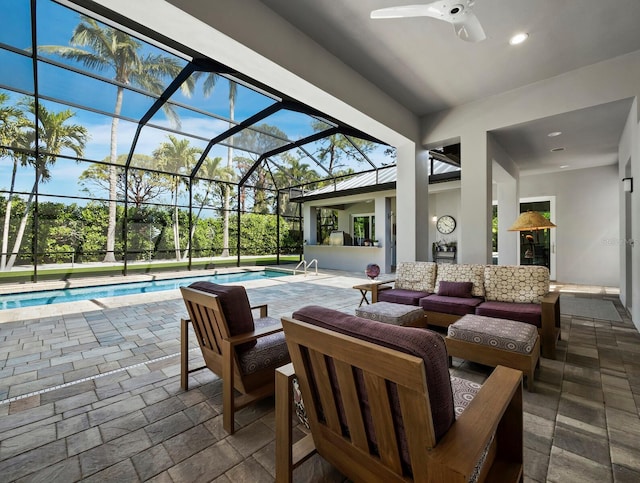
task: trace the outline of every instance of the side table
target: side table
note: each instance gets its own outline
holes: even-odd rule
[[[394,282],[393,278],[392,280],[378,281],[374,281],[362,284],[354,285],[352,288],[360,291],[361,297],[359,307],[366,303],[367,305],[371,304],[367,298],[368,291],[372,293],[371,299],[371,303],[377,303],[377,295],[378,291],[379,291],[391,288],[389,284]]]

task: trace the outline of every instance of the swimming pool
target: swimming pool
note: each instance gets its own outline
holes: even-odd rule
[[[121,296],[176,289],[197,281],[208,281],[219,283],[240,282],[268,278],[275,278],[290,275],[290,273],[273,270],[258,270],[245,272],[199,276],[153,281],[135,282],[79,288],[61,289],[0,295],[0,310],[29,307],[100,298]]]

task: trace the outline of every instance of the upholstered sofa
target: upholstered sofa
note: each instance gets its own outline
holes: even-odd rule
[[[474,314],[529,323],[537,327],[541,337],[542,355],[548,358],[555,358],[556,341],[560,338],[560,318],[559,293],[549,291],[549,270],[542,266],[521,266],[466,264],[438,264],[431,262],[399,262],[394,287],[378,291],[374,296],[374,300],[420,306],[425,310],[429,325],[446,327],[466,314]]]

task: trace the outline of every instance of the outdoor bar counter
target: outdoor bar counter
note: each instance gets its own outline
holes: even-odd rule
[[[359,272],[363,272],[368,264],[373,263],[377,264],[384,270],[385,253],[384,247],[364,246],[332,245],[304,245],[304,259],[309,263],[315,258],[318,262],[318,268],[333,269]]]

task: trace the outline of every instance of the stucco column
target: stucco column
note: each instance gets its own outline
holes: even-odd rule
[[[491,162],[488,161],[487,142],[487,132],[478,130],[461,135],[461,195],[460,228],[458,254],[458,263],[471,263],[486,264],[491,262],[491,231],[492,193]]]
[[[517,242],[518,236],[518,232],[511,232],[507,230],[519,216],[519,197],[518,190],[519,184],[517,180],[511,178],[497,183],[498,221],[498,264],[503,265],[518,265],[518,247]]]
[[[417,199],[417,193],[420,189],[420,183],[416,174],[417,167],[416,156],[416,148],[414,143],[408,143],[397,146],[397,172],[396,195],[396,263],[402,261],[416,261],[416,240],[417,226],[421,222],[418,218]],[[427,192],[426,184],[421,189]]]
[[[310,206],[307,204],[303,204],[303,240],[306,240],[308,244],[313,245],[318,244],[317,237],[317,211],[315,207]]]
[[[417,149],[415,157],[415,178],[416,200],[416,261],[429,261],[429,257],[431,253],[429,235],[429,206],[428,208],[429,190],[428,180],[429,172],[429,161],[428,150],[422,149]]]

